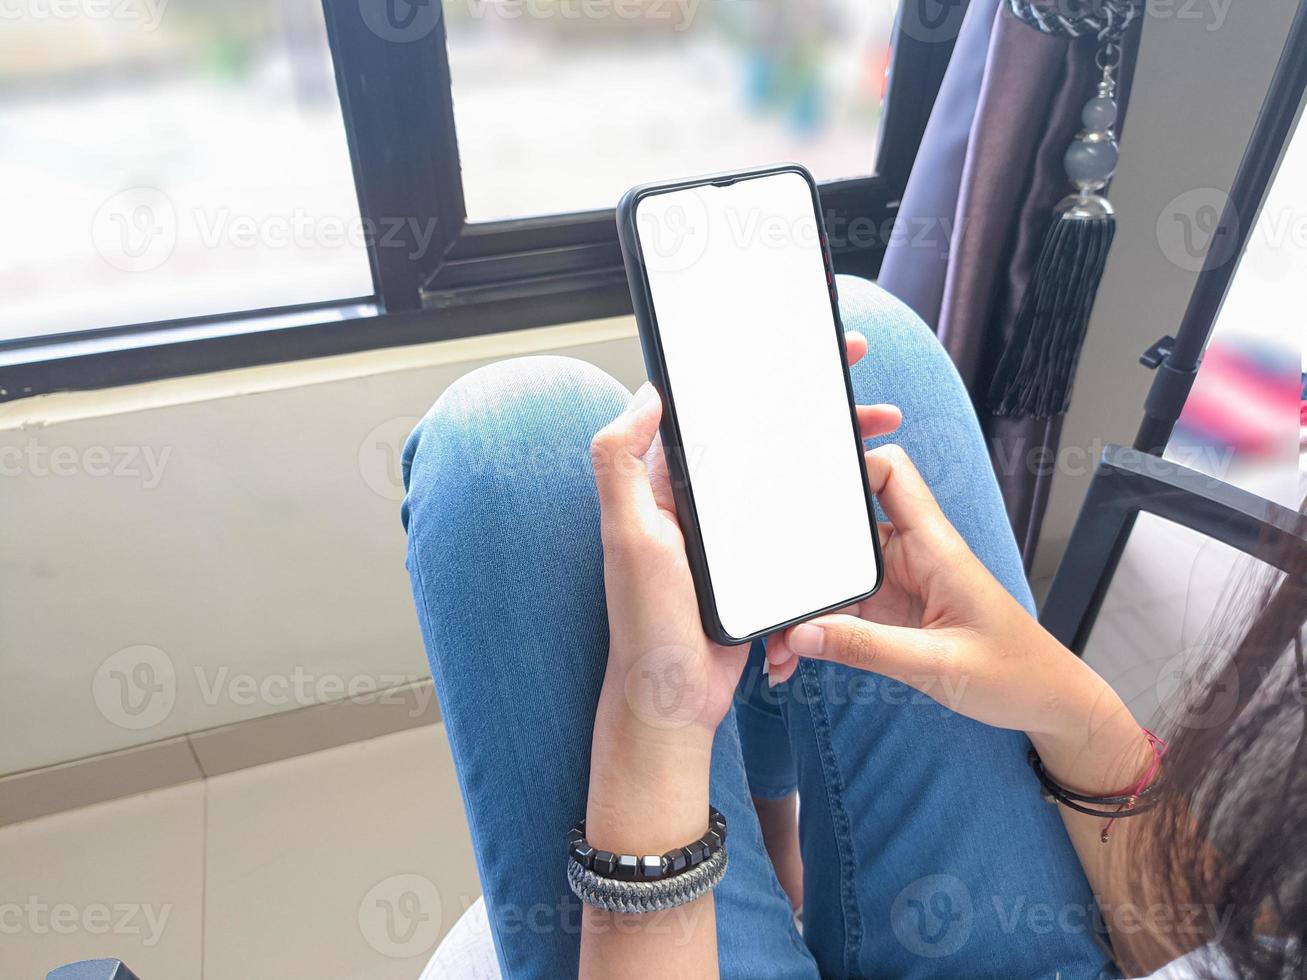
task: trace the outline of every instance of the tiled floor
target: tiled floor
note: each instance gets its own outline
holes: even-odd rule
[[[145,980],[252,978],[416,978],[438,941],[480,892],[443,727],[425,727],[0,829],[0,976],[41,979],[54,965],[78,959],[117,954]]]

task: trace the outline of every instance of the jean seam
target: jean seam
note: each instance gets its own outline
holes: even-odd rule
[[[432,621],[427,606],[427,591],[425,587],[425,579],[411,534],[406,549],[406,564],[415,582],[415,608],[423,636],[435,637],[436,633],[431,626]],[[487,915],[487,922],[497,963],[508,976],[512,974],[506,950],[498,936],[498,919],[492,906],[478,848],[474,844],[472,850],[478,881],[482,885],[483,899]],[[464,794],[461,775],[459,779],[459,791],[465,818],[471,833],[472,829],[472,811]],[[452,753],[455,748],[454,739],[446,729],[446,736]],[[429,659],[429,668],[434,680],[434,668]]]
[[[793,919],[792,918],[787,934],[790,942],[795,951],[811,961],[811,952],[807,947]],[[774,897],[778,898],[788,906],[789,898],[781,886],[778,878],[773,870],[769,883]],[[741,771],[747,773],[744,764],[742,748],[737,738],[734,752],[735,760]],[[760,826],[756,838],[752,843],[766,855],[765,844],[762,839]],[[767,860],[770,865],[770,856],[767,854]],[[721,921],[720,916],[718,920],[719,926]]]
[[[845,976],[857,975],[857,959],[861,948],[863,929],[855,888],[856,865],[852,851],[851,823],[844,802],[844,779],[839,769],[833,745],[832,728],[825,704],[819,695],[817,676],[821,665],[803,660],[799,666],[816,742],[839,868],[841,914],[844,924],[844,942],[843,959]]]

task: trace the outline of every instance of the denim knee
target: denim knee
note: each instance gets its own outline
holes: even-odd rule
[[[406,529],[423,499],[438,486],[461,481],[468,492],[501,489],[512,484],[569,482],[592,487],[588,445],[593,434],[621,411],[631,396],[625,387],[595,365],[573,358],[545,355],[504,360],[473,370],[450,385],[411,433],[403,450],[402,471],[406,496],[401,511]]]
[[[892,358],[892,364],[878,363],[895,373],[902,373],[905,367],[916,373],[936,374],[962,387],[951,360],[932,330],[908,305],[873,282],[852,275],[839,275],[837,281],[841,318],[845,329],[863,334],[867,338],[869,350],[868,363],[877,363],[877,356]]]

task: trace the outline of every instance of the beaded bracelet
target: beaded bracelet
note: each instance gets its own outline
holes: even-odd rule
[[[661,855],[646,855],[620,854],[596,848],[585,839],[585,820],[581,821],[569,831],[569,856],[572,862],[601,878],[632,882],[661,881],[684,873],[704,863],[724,848],[727,830],[725,817],[715,808],[709,807],[708,830],[697,840],[681,848],[676,848]]]

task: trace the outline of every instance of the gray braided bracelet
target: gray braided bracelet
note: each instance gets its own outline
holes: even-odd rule
[[[567,875],[571,889],[584,903],[607,911],[634,914],[644,914],[689,904],[706,894],[716,886],[725,874],[728,861],[724,846],[701,864],[673,877],[651,881],[623,881],[601,876],[568,859]]]

